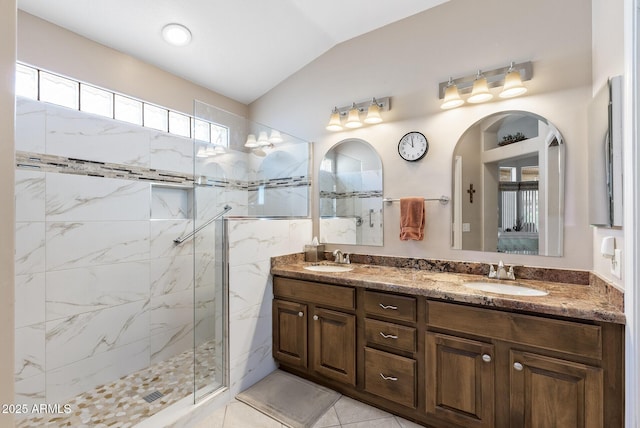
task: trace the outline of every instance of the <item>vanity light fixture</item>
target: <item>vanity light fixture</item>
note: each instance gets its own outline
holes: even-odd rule
[[[265,147],[263,146],[268,146],[271,144],[268,139],[266,131],[260,131],[259,134],[257,141],[258,146]]]
[[[162,35],[164,40],[168,43],[175,46],[186,46],[190,42],[192,37],[191,33],[189,29],[183,25],[175,23],[171,23],[166,25],[162,29]]]
[[[376,124],[382,122],[382,118],[380,114],[380,108],[376,101],[375,96],[369,105],[366,118],[364,120],[365,123],[370,124]]]
[[[351,106],[338,108],[334,107],[331,113],[330,119],[325,129],[331,131],[339,131],[343,130],[343,126],[352,129],[360,127],[364,124],[374,124],[381,123],[383,119],[380,113],[384,111],[390,110],[390,97],[378,98],[373,97],[371,100],[358,103],[353,102]],[[366,113],[366,117],[362,122],[360,119],[360,115]],[[347,117],[344,126],[341,120],[342,117]]]
[[[354,102],[348,113],[347,121],[345,123],[345,127],[353,129],[354,128],[358,128],[362,126],[362,122],[360,121],[358,108]]]
[[[279,143],[283,142],[283,139],[280,132],[276,130],[271,130],[268,140],[271,143]]]
[[[461,95],[472,93],[466,100],[468,103],[479,103],[488,101],[492,99],[494,95],[489,91],[493,88],[504,87],[500,94],[500,98],[508,98],[517,96],[526,93],[527,89],[522,82],[531,80],[533,73],[533,69],[531,61],[520,63],[511,62],[509,66],[485,71],[478,70],[476,74],[457,78],[451,78],[447,81],[439,83],[439,98],[444,100],[441,106],[442,109],[450,109],[462,105],[465,101]]]
[[[244,147],[251,148],[257,148],[259,145],[254,134],[249,134],[246,141],[244,145]]]
[[[473,103],[480,103],[488,101],[492,99],[493,95],[489,91],[487,80],[482,74],[480,70],[477,71],[476,79],[474,80],[473,87],[471,95],[467,100],[468,102]]]
[[[447,85],[445,89],[444,100],[443,104],[441,106],[442,109],[449,109],[458,107],[465,103],[460,96],[457,85],[453,83],[451,76]]]
[[[509,98],[521,95],[527,92],[527,88],[523,85],[520,73],[520,71],[514,69],[514,62],[511,62],[510,66],[505,79],[504,87],[502,91],[499,95],[502,98]]]

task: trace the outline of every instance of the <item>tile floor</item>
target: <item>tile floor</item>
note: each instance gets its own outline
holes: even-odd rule
[[[320,418],[313,428],[418,428],[422,426],[345,396],[342,397]],[[286,426],[249,406],[239,401],[232,401],[224,407],[217,410],[206,419],[192,428],[286,428]]]

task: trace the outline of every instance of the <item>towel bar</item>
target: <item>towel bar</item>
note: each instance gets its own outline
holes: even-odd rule
[[[425,202],[430,201],[439,201],[442,205],[446,205],[450,200],[450,198],[444,195],[439,198],[425,198]],[[400,201],[400,199],[398,198],[383,198],[383,202],[385,202],[390,205],[391,203]]]

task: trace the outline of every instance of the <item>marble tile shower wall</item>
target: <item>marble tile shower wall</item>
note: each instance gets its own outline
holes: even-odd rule
[[[171,187],[156,187],[152,183],[129,176],[121,178],[33,169],[17,168],[16,176],[16,403],[59,402],[97,385],[113,380],[183,351],[192,346],[193,324],[193,245],[174,246],[173,239],[192,229],[191,214],[185,201],[195,196]],[[133,168],[165,170],[187,175],[193,173],[191,140],[47,104],[22,99],[17,102],[16,151],[111,163]],[[231,152],[214,161],[203,161],[199,170],[208,177],[225,177],[227,183],[197,188],[197,219],[207,219],[227,203],[233,206],[235,215],[248,215],[248,194],[246,186],[229,187],[227,182],[248,180],[247,154]],[[211,307],[215,306],[213,241],[202,234],[196,242],[196,273],[197,323],[212,322]],[[209,329],[195,326],[197,340],[208,340]]]

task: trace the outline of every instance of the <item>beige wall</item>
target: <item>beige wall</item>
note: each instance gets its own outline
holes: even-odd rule
[[[18,16],[18,60],[34,66],[131,96],[188,114],[194,114],[194,100],[198,100],[236,114],[246,117],[248,113],[247,106],[178,77],[130,56],[97,43],[20,10]]]
[[[0,250],[0,344],[0,404],[13,404],[14,340],[14,228],[14,117],[15,57],[16,0],[0,0],[0,113],[0,182]],[[13,415],[0,413],[0,427],[13,427]]]
[[[501,110],[527,110],[545,117],[559,128],[567,143],[564,257],[540,257],[451,250],[449,245],[451,207],[432,203],[427,206],[427,223],[424,242],[401,242],[398,238],[399,210],[397,204],[384,208],[385,222],[384,247],[347,247],[345,251],[404,256],[495,262],[502,257],[506,263],[586,269],[592,268],[592,239],[587,217],[586,186],[586,106],[591,96],[591,9],[583,0],[541,0],[533,2],[526,0],[452,0],[435,8],[338,45],[250,105],[252,119],[315,142],[314,151],[315,171],[324,154],[332,145],[345,138],[362,138],[374,146],[383,160],[385,196],[398,197],[416,195],[435,197],[451,194],[451,170],[453,149],[464,130],[482,117]],[[479,68],[489,69],[507,65],[512,60],[517,62],[531,60],[534,65],[534,79],[526,83],[530,90],[528,96],[447,111],[440,110],[436,86],[450,75],[456,77],[473,74]],[[324,130],[331,108],[365,100],[373,96],[391,96],[392,110],[384,114],[385,123],[346,132],[330,133]],[[414,164],[402,161],[397,154],[397,142],[402,135],[413,130],[424,132],[430,143],[430,151],[424,159]]]

